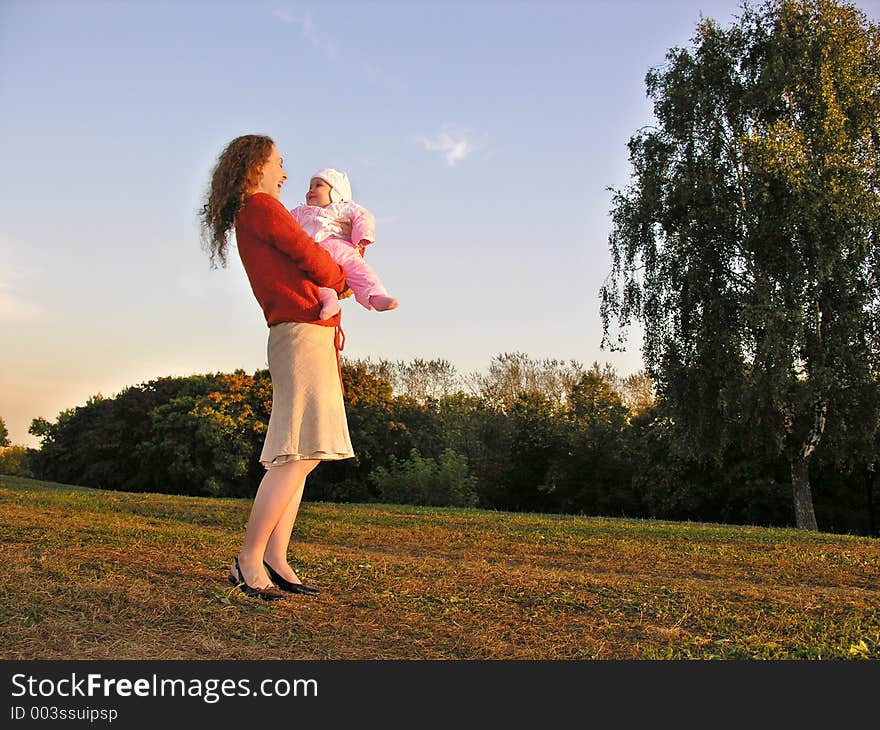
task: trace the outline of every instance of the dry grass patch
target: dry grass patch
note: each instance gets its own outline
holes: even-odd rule
[[[248,500],[223,500],[91,490],[0,476],[0,518],[3,528],[0,624],[4,659],[427,659],[880,658],[880,545],[873,539],[762,528],[375,505],[304,503],[292,550],[299,575],[323,588],[321,595],[268,604],[245,597],[226,582],[227,565],[238,546],[250,504]]]

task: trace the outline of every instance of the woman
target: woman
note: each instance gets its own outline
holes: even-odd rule
[[[269,325],[268,360],[273,389],[272,411],[260,460],[266,469],[253,503],[242,548],[231,564],[229,579],[246,594],[273,601],[289,593],[315,594],[319,590],[303,584],[287,560],[287,550],[307,477],[320,461],[354,457],[345,416],[338,359],[339,314],[321,321],[319,287],[328,287],[341,294],[346,288],[344,271],[329,254],[303,231],[280,201],[280,190],[287,177],[279,151],[269,136],[247,135],[234,139],[219,156],[201,217],[204,242],[214,267],[218,260],[225,267],[229,233],[234,227],[238,251],[252,288]]]

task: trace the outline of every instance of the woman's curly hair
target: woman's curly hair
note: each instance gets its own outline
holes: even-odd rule
[[[259,182],[262,166],[268,159],[274,142],[271,138],[261,135],[243,135],[230,142],[220,155],[212,173],[210,185],[205,202],[200,213],[203,248],[210,254],[212,268],[216,268],[218,259],[222,267],[226,266],[229,232],[234,227],[235,219],[247,195]]]

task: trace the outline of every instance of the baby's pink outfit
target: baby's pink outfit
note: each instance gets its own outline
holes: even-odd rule
[[[376,273],[364,260],[360,249],[357,244],[362,241],[372,244],[375,239],[375,218],[369,211],[351,201],[344,201],[330,204],[324,207],[302,204],[290,211],[299,224],[314,240],[320,244],[345,271],[347,282],[354,293],[357,301],[365,308],[376,311],[369,301],[370,296],[388,294]],[[351,242],[345,238],[337,218],[347,218],[351,220]]]

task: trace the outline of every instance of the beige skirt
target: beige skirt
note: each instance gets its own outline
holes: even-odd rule
[[[331,460],[350,458],[354,456],[346,418],[334,341],[335,328],[307,323],[280,323],[269,328],[268,361],[273,391],[271,414],[260,461],[266,468],[296,460],[310,459]]]

